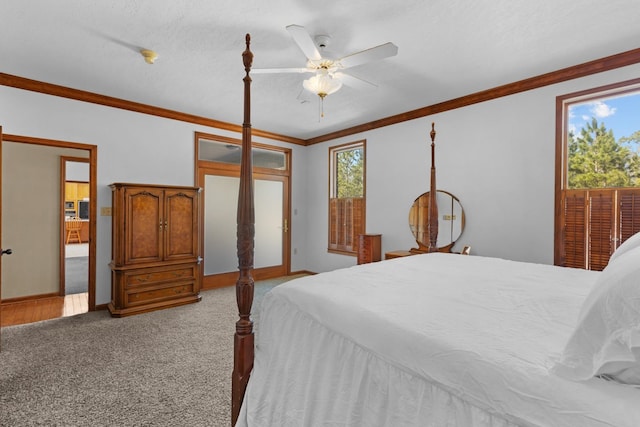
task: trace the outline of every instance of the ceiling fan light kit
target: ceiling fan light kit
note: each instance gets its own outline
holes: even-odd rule
[[[321,110],[324,98],[340,89],[343,83],[357,88],[366,87],[375,88],[375,85],[344,72],[342,70],[369,62],[397,55],[398,48],[390,42],[351,54],[338,59],[324,58],[321,53],[329,45],[331,38],[327,35],[317,35],[313,39],[303,26],[295,25],[290,25],[285,27],[307,59],[306,68],[253,69],[254,73],[314,73],[314,76],[303,81],[304,89],[319,96],[321,103]],[[321,117],[325,116],[322,110]]]
[[[335,78],[329,73],[327,69],[320,69],[317,74],[310,78],[303,81],[303,87],[307,90],[317,95],[321,98],[323,98],[337,91],[342,87],[342,83],[339,79]]]
[[[303,88],[319,96],[320,100],[320,118],[324,117],[324,99],[326,96],[336,92],[342,87],[342,82],[331,75],[326,68],[321,68],[315,76],[303,81]]]

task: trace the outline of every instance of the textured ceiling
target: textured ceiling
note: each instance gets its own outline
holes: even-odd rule
[[[0,5],[0,72],[19,76],[237,124],[242,122],[243,67],[241,57],[246,32],[251,34],[255,68],[303,67],[307,61],[284,27],[294,23],[305,27],[312,35],[325,34],[332,38],[328,50],[338,57],[390,41],[400,48],[397,56],[349,69],[352,74],[379,85],[375,90],[357,90],[347,87],[325,98],[325,117],[320,120],[318,98],[302,103],[299,97],[306,74],[257,74],[252,76],[252,121],[254,128],[305,139],[361,124],[505,84],[640,47],[639,0],[405,0],[399,3],[386,0],[327,0],[320,2],[297,0],[127,0],[92,1],[82,0],[1,0]],[[159,56],[154,65],[146,64],[138,51],[142,48],[154,49]]]

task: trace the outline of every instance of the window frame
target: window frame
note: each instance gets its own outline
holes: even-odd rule
[[[585,191],[585,213],[584,246],[585,250],[583,266],[579,267],[575,262],[572,266],[591,269],[592,261],[592,255],[589,248],[591,228],[588,217],[588,213],[591,208],[589,200],[589,192],[596,192],[601,189],[568,189],[568,142],[567,138],[569,131],[569,108],[573,105],[602,99],[622,96],[634,92],[640,93],[640,78],[638,78],[567,94],[556,97],[556,122],[555,137],[556,141],[555,162],[555,201],[554,224],[554,264],[562,266],[567,265],[566,254],[567,246],[565,242],[565,198],[571,191]],[[619,237],[620,218],[619,210],[623,209],[622,205],[618,206],[618,191],[625,191],[634,190],[640,191],[639,187],[608,188],[614,198],[613,217],[615,222],[612,227],[611,246],[611,253],[624,241]],[[599,260],[598,265],[593,269],[601,269],[607,264],[609,254],[606,260]],[[599,258],[603,254],[596,254]]]
[[[328,253],[334,253],[353,256],[357,256],[357,235],[365,233],[366,227],[366,182],[367,178],[366,169],[366,139],[356,141],[329,147],[329,170],[328,207],[327,205],[328,218],[327,237],[328,235],[327,247]],[[362,160],[363,164],[362,173],[362,197],[354,198],[337,198],[337,155],[342,152],[354,150],[356,149],[362,149]],[[346,223],[341,226],[334,224],[338,217],[337,215],[332,215],[333,204],[341,204],[343,208],[352,210],[349,213],[344,215],[352,222],[348,225],[352,231],[351,233],[345,233],[348,229]],[[332,239],[333,229],[337,235],[342,235],[342,240],[338,239],[336,240],[349,243],[351,244],[346,244],[332,243]],[[359,211],[359,216],[353,216],[354,204]],[[360,218],[359,227],[356,219],[356,227],[353,224],[355,218]],[[361,200],[356,203],[350,203],[349,200]],[[351,207],[344,206],[350,204]]]

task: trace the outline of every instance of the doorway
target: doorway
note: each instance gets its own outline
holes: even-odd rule
[[[196,133],[197,185],[203,189],[203,195],[201,228],[203,232],[202,252],[204,257],[202,288],[207,289],[233,285],[237,279],[238,262],[236,249],[237,213],[241,154],[242,150],[240,140],[219,136]],[[255,208],[255,236],[253,276],[256,281],[290,274],[290,190],[291,150],[285,148],[253,143],[253,184]]]
[[[2,244],[13,249],[11,257],[3,257],[0,281],[3,306],[17,306],[24,302],[35,302],[65,299],[65,259],[64,200],[61,183],[64,179],[64,169],[61,165],[61,157],[76,159],[88,165],[88,184],[90,196],[96,194],[96,183],[97,147],[93,145],[5,134],[2,141],[2,174],[0,181],[2,192],[2,202],[0,209],[2,216]],[[88,213],[86,247],[86,311],[95,311],[95,268],[96,204],[95,197],[91,196],[87,201]],[[49,319],[65,315],[61,308],[59,315],[50,315]],[[30,313],[26,318],[32,318]]]
[[[61,247],[60,268],[61,273],[60,294],[65,296],[64,312],[65,316],[83,313],[88,311],[88,281],[89,229],[90,223],[89,206],[91,198],[89,164],[89,158],[60,156],[60,171],[61,185],[60,190],[61,220],[61,233],[64,243]]]

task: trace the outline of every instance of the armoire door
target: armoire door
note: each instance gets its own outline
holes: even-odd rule
[[[165,238],[164,249],[164,259],[168,261],[170,260],[193,259],[197,257],[199,252],[198,220],[199,206],[199,196],[197,190],[186,190],[182,189],[176,190],[165,190],[164,199],[164,204],[163,225]]]
[[[124,196],[126,200],[122,208],[126,209],[125,216],[125,233],[127,237],[125,241],[124,256],[126,264],[155,262],[163,260],[163,228],[164,224],[163,213],[164,206],[163,202],[164,190],[151,187],[139,187],[137,188],[126,188]]]
[[[164,189],[149,187],[136,187],[132,186],[125,188],[125,201],[120,209],[125,209],[124,216],[124,232],[127,237],[124,250],[124,263],[128,264],[167,261],[197,258],[199,251],[198,229],[199,195],[197,190],[183,189]]]

